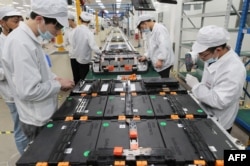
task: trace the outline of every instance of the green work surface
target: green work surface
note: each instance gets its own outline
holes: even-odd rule
[[[87,75],[85,79],[90,79],[88,80],[95,79],[116,79],[118,75],[130,75],[128,74],[121,74],[123,73],[115,74],[109,74],[111,73],[105,74],[106,73],[100,74],[96,74],[91,71],[93,70],[90,70]],[[158,77],[160,76],[150,65],[149,68],[147,72],[143,73],[137,73],[139,74],[135,73],[138,75],[140,75],[143,77],[141,78],[146,77]]]
[[[243,110],[239,110],[238,113],[237,117],[236,118],[236,123],[237,123],[249,132],[250,132],[250,110],[248,109],[241,109]]]

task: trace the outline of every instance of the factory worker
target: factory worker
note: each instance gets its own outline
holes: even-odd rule
[[[208,114],[216,118],[217,121],[229,132],[230,132],[238,111],[239,107],[239,101],[242,91],[246,76],[246,70],[241,60],[237,54],[227,44],[230,37],[228,31],[221,27],[213,25],[209,25],[204,27],[199,30],[196,40],[192,47],[192,51],[197,55],[205,62],[204,70],[201,83],[196,78],[188,74],[186,77],[186,81],[188,85],[192,88],[192,92],[194,95],[203,105]]]
[[[72,67],[72,70],[75,83],[79,82],[80,79],[85,79],[86,76],[89,71],[89,64],[91,60],[92,56],[92,51],[94,51],[96,55],[101,55],[101,51],[97,45],[94,38],[94,35],[88,27],[88,26],[91,21],[92,17],[93,16],[86,12],[82,12],[80,16],[81,24],[75,28],[72,39],[72,57],[77,58],[71,63]]]
[[[151,59],[154,69],[158,72],[161,77],[169,77],[170,70],[172,67],[174,63],[174,59],[175,59],[172,47],[172,42],[171,44],[169,33],[166,27],[161,24],[154,22],[154,20],[152,16],[145,14],[139,16],[138,20],[136,25],[138,29],[144,33],[151,31],[151,36],[149,37],[148,54],[143,56],[139,58],[139,61],[143,61],[149,58]]]
[[[33,0],[31,3],[31,11],[30,18],[26,23],[20,22],[19,27],[14,30],[8,37],[5,42],[2,60],[3,66],[6,73],[6,77],[13,92],[14,99],[17,106],[22,129],[25,134],[31,142],[32,142],[57,109],[58,100],[57,96],[60,90],[66,91],[74,87],[74,82],[70,80],[59,77],[52,73],[47,63],[45,54],[38,40],[38,36],[41,36],[43,39],[48,40],[59,34],[63,26],[68,26],[67,11],[67,4],[65,0],[58,0],[54,1],[48,0]]]
[[[3,30],[0,36],[0,94],[2,98],[3,98],[9,109],[14,123],[14,135],[16,146],[20,154],[22,154],[27,146],[28,142],[28,140],[21,128],[20,123],[19,116],[17,110],[11,90],[7,81],[5,77],[5,73],[3,69],[1,61],[3,48],[4,48],[4,43],[7,36],[14,29],[18,27],[19,23],[19,18],[21,15],[21,13],[16,11],[14,8],[8,6],[6,7],[1,7],[0,10],[0,24]]]
[[[72,14],[74,13],[68,12],[68,17],[69,27],[65,28],[64,35],[64,42],[63,46],[67,49],[69,54],[71,66],[72,71],[74,71],[75,67],[74,69],[75,64],[74,66],[76,59],[76,57],[72,56],[72,43],[74,30],[76,29],[77,25],[75,22],[75,16]]]

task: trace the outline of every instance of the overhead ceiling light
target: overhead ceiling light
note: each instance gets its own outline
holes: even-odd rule
[[[29,7],[31,6],[27,4],[26,4],[22,6]]]

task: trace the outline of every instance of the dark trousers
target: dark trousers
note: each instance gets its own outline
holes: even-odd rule
[[[172,67],[173,66],[171,66],[167,68],[159,72],[158,72],[161,77],[164,78],[168,78],[170,73],[170,71]]]
[[[37,126],[31,125],[21,122],[19,123],[21,123],[21,127],[24,133],[28,139],[30,143],[33,141],[40,132],[42,130],[43,126]]]
[[[77,84],[80,80],[80,79],[84,80],[86,76],[89,71],[89,64],[80,64],[80,63],[75,60],[77,59],[71,59],[71,66],[74,79],[75,84]]]

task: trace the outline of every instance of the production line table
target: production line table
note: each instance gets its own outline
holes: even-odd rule
[[[186,90],[179,87],[172,91],[165,92],[159,91],[151,87],[144,88],[146,78],[159,77],[159,74],[153,70],[151,65],[146,73],[140,73],[142,80],[132,81],[115,80],[119,74],[108,74],[102,75],[89,72],[85,80],[86,86],[93,86],[96,82],[100,81],[101,85],[112,83],[114,85],[123,85],[124,81],[130,83],[125,85],[134,85],[136,89],[136,93],[129,88],[125,88],[122,93],[112,92],[112,87],[105,93],[94,92],[90,89],[86,94],[76,93],[70,95],[56,113],[52,116],[53,121],[49,122],[24,154],[17,162],[17,166],[79,166],[144,166],[148,165],[163,166],[209,165],[218,166],[223,166],[224,162],[223,157],[223,149],[231,150],[239,148],[224,129],[214,120],[207,118],[206,114],[193,99]]]

